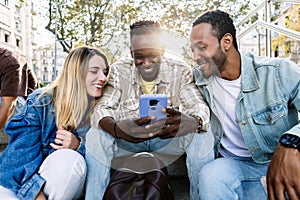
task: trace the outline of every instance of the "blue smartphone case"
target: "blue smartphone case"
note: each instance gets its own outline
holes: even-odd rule
[[[140,96],[140,117],[151,116],[153,116],[157,117],[152,121],[155,121],[166,118],[166,113],[162,112],[161,111],[162,108],[166,108],[167,106],[167,96],[164,94],[144,94]]]

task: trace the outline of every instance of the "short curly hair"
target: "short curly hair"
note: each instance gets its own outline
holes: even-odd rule
[[[223,11],[219,10],[215,10],[213,11],[209,11],[197,17],[194,21],[192,25],[192,27],[193,27],[202,23],[209,23],[212,27],[213,32],[220,42],[222,38],[226,33],[230,33],[232,35],[233,39],[233,43],[234,47],[238,50],[238,48],[236,36],[236,29],[233,23],[233,21],[229,14]]]
[[[160,34],[161,32],[161,27],[159,22],[151,20],[140,20],[135,22],[130,25],[130,37],[131,39],[133,35],[137,35],[148,34],[156,33]]]

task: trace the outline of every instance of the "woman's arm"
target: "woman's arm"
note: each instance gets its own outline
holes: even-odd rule
[[[27,101],[25,106],[20,113],[9,120],[5,127],[5,132],[10,135],[9,143],[0,158],[0,184],[11,190],[21,199],[35,199],[45,181],[37,172],[43,160],[42,150],[41,152],[42,144],[42,136],[43,128],[40,116],[43,116],[43,106],[33,106],[34,99]],[[48,124],[50,125],[53,119],[47,118],[50,122]]]

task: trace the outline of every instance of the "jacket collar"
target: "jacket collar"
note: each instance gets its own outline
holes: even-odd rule
[[[241,53],[241,58],[242,64],[241,62],[242,68],[242,72],[241,80],[242,88],[243,92],[250,92],[259,89],[259,84],[255,69],[253,64],[254,62],[254,58],[251,53],[249,55]]]
[[[249,92],[257,90],[259,88],[259,84],[257,76],[254,67],[253,62],[254,64],[254,58],[252,54],[245,54],[241,53],[241,66],[242,64],[241,71],[241,79],[242,91],[245,92]],[[194,67],[193,70],[194,75],[195,79],[195,84],[198,86],[207,86],[211,81],[212,77],[207,78],[207,79],[202,77],[202,72],[197,68],[199,67]]]

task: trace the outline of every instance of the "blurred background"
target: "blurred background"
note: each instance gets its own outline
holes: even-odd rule
[[[43,86],[52,82],[60,72],[65,58],[70,49],[80,45],[90,45],[102,49],[108,56],[111,63],[128,52],[129,48],[128,38],[129,26],[135,19],[153,19],[160,22],[166,31],[165,41],[168,53],[181,57],[192,65],[189,44],[189,32],[192,22],[199,14],[212,9],[220,9],[230,13],[234,20],[237,28],[240,50],[253,52],[259,55],[265,55],[275,57],[287,57],[299,64],[300,18],[300,1],[270,0],[263,1],[259,0],[154,0],[66,0],[47,0],[43,1],[31,0],[0,0],[0,46],[11,50],[22,65],[27,62],[37,76],[39,83]]]

